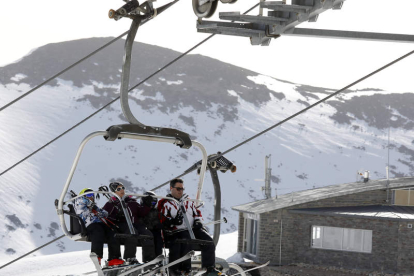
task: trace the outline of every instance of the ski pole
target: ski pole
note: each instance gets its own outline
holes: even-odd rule
[[[205,224],[204,225],[204,226],[217,224],[219,223],[223,223],[221,222],[227,223],[227,220],[224,216],[222,220],[212,221]]]
[[[109,225],[105,219],[106,218],[103,218],[99,217],[98,212],[96,210],[92,210],[92,214],[93,212],[99,219],[100,220],[113,231],[115,232],[115,230]]]

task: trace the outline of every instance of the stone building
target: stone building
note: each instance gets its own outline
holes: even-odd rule
[[[366,183],[360,182],[350,183],[297,192],[233,207],[232,209],[239,212],[239,229],[238,252],[243,252],[249,258],[261,263],[270,260],[273,265],[296,263],[302,263],[331,266],[353,269],[373,270],[398,273],[414,273],[414,178],[398,178],[387,180],[370,180]]]

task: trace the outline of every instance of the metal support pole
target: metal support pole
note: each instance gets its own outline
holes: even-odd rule
[[[121,79],[120,98],[122,110],[124,115],[130,124],[136,124],[142,126],[140,127],[145,127],[145,125],[139,122],[133,115],[130,109],[128,101],[129,82],[130,76],[131,59],[132,53],[132,48],[137,31],[141,22],[141,18],[135,18],[132,22],[125,44],[125,50],[123,62],[122,72]]]
[[[316,37],[324,38],[343,39],[364,40],[393,42],[410,43],[414,43],[414,35],[397,34],[387,33],[360,32],[356,31],[351,31],[329,30],[318,29],[298,28],[294,28],[283,33],[283,35],[288,36]]]
[[[280,240],[279,255],[279,266],[281,266],[282,262],[282,238],[283,226],[283,222],[281,218],[280,223]]]
[[[122,198],[120,202],[125,216],[130,232],[130,234],[136,234],[135,232],[135,228],[134,228],[129,214],[128,211],[125,201]]]
[[[217,221],[221,219],[221,191],[220,184],[217,172],[217,170],[213,169],[210,166],[209,169],[211,176],[213,184],[215,194],[214,207],[214,220]],[[221,228],[221,224],[219,223],[214,225],[214,231],[213,240],[216,245],[217,245],[219,240]]]
[[[182,201],[181,203],[180,201],[180,208],[182,212],[184,221],[186,225],[191,238],[191,239],[195,239],[195,237],[194,233],[192,229],[192,224],[191,226],[187,217],[185,208],[184,206],[184,202],[186,201]]]

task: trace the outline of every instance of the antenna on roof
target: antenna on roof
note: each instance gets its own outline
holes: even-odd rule
[[[391,119],[390,117],[388,132],[388,138],[387,155],[387,159],[386,176],[388,181],[387,186],[389,183],[389,174],[390,158],[390,129],[391,123]],[[389,109],[391,113],[391,109],[389,105]]]
[[[265,181],[265,186],[262,186],[262,192],[264,189],[265,193],[265,198],[270,200],[271,196],[271,155],[270,153],[269,155],[265,157],[265,176],[264,183]],[[255,179],[255,181],[263,181],[263,179]]]
[[[388,138],[387,155],[387,164],[386,169],[387,187],[387,196],[386,201],[388,204],[389,200],[389,176],[390,158],[390,134],[391,120],[391,116],[389,122],[388,134]],[[391,115],[391,108],[389,104],[389,109]]]

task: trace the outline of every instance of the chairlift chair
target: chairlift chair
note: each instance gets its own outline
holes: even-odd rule
[[[74,241],[82,241],[86,242],[90,241],[87,235],[85,226],[82,220],[77,216],[71,202],[84,195],[77,196],[65,201],[66,196],[78,163],[84,148],[91,139],[99,136],[104,138],[107,141],[115,141],[122,138],[155,142],[168,143],[176,145],[184,149],[190,149],[193,145],[199,148],[202,154],[202,159],[190,168],[187,172],[197,170],[199,177],[196,196],[195,199],[185,199],[179,202],[173,198],[169,198],[160,196],[155,196],[158,198],[165,198],[176,201],[183,208],[185,201],[194,201],[199,207],[203,205],[201,198],[205,173],[208,167],[212,175],[216,198],[215,205],[215,219],[220,221],[221,213],[221,196],[220,185],[217,174],[217,170],[224,172],[228,170],[235,171],[236,167],[223,156],[215,159],[215,155],[209,157],[214,160],[209,163],[207,152],[202,144],[190,138],[189,134],[176,129],[148,126],[138,121],[133,115],[130,109],[128,101],[129,83],[131,59],[131,55],[134,38],[141,23],[149,20],[159,13],[163,11],[178,0],[172,2],[157,9],[153,7],[153,0],[150,0],[141,5],[136,1],[127,2],[122,8],[115,11],[111,10],[109,14],[111,18],[118,20],[123,17],[127,17],[132,19],[132,23],[125,44],[124,62],[123,63],[120,93],[122,112],[130,124],[114,125],[110,127],[105,131],[97,131],[90,134],[84,138],[79,147],[60,197],[55,203],[62,230],[67,237]],[[184,216],[184,221],[192,239],[188,243],[192,244],[194,250],[199,250],[204,242],[195,240],[194,234],[186,216]],[[230,268],[236,269],[240,274],[245,275],[242,269],[238,266],[234,264],[229,264],[224,260],[216,257],[216,263],[222,268],[226,270]],[[135,235],[135,231],[130,218],[123,204],[121,204],[131,235]],[[214,225],[214,235],[213,239],[216,245],[220,235],[220,223]],[[118,195],[109,191],[93,191],[87,193],[102,194],[109,194],[117,198],[122,202]],[[68,230],[64,215],[70,215],[70,226]],[[192,260],[195,265],[201,264],[201,260],[197,257]],[[145,195],[139,194],[125,194],[138,197],[145,197]],[[67,205],[69,209],[65,210],[64,205]]]

